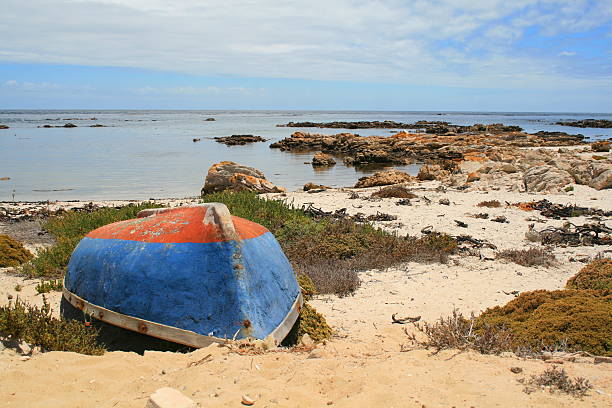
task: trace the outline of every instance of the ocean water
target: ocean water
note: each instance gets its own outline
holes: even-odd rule
[[[581,133],[591,139],[612,138],[612,129],[583,129],[554,125],[555,121],[595,118],[612,120],[612,114],[452,112],[325,112],[303,111],[35,111],[0,111],[0,124],[9,125],[10,129],[0,131],[0,178],[10,176],[10,180],[0,181],[0,201],[11,201],[56,200],[141,199],[194,196],[198,195],[209,167],[218,161],[229,160],[261,169],[270,181],[294,191],[310,181],[336,187],[353,185],[358,178],[378,170],[347,167],[340,162],[330,169],[314,169],[309,163],[313,153],[296,154],[268,148],[269,144],[289,136],[300,128],[284,128],[275,126],[292,121],[328,122],[332,121],[389,120],[411,123],[420,120],[441,120],[460,125],[499,123],[522,126],[527,132],[546,131],[562,131],[572,134]],[[234,134],[254,134],[269,139],[264,143],[229,147],[215,142],[212,138]],[[391,129],[361,129],[350,131],[362,135],[391,135]],[[46,124],[58,126],[69,122],[76,124],[77,128],[37,128]],[[416,165],[395,167],[416,175],[420,166]],[[341,129],[310,129],[303,130],[322,133],[340,133]],[[109,127],[89,128],[95,122]],[[207,117],[214,117],[216,121],[206,122]],[[193,138],[202,138],[195,144]]]

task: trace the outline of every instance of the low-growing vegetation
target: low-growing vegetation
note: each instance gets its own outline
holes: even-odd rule
[[[335,293],[339,295],[346,295],[354,291],[359,285],[357,271],[377,268],[382,269],[401,262],[411,261],[434,262],[445,262],[450,254],[456,249],[458,243],[451,237],[444,234],[430,234],[422,238],[402,237],[391,234],[366,223],[362,224],[348,219],[335,219],[331,217],[313,218],[300,209],[293,208],[281,201],[259,199],[256,194],[247,192],[228,193],[222,192],[203,196],[203,202],[220,202],[226,204],[233,215],[248,219],[264,226],[274,234],[297,273],[308,275],[321,293]]]
[[[101,355],[105,350],[97,341],[97,330],[86,327],[81,323],[76,321],[69,321],[53,317],[50,306],[44,298],[42,307],[28,305],[17,299],[14,303],[12,302],[5,306],[0,307],[0,331],[5,336],[10,336],[15,339],[22,340],[33,346],[38,346],[44,351],[69,351],[93,355]]]
[[[553,253],[547,248],[531,248],[527,249],[521,249],[505,250],[497,253],[496,258],[507,260],[520,265],[529,267],[538,266],[550,267],[556,264],[556,259]]]
[[[371,194],[371,197],[378,198],[406,198],[410,199],[418,197],[416,195],[406,188],[402,186],[393,185],[391,186],[384,187],[377,191]]]
[[[490,328],[508,329],[512,333],[511,350],[526,348],[538,350],[558,344],[566,344],[568,349],[585,351],[597,355],[612,356],[612,291],[580,290],[559,290],[553,291],[538,290],[523,293],[505,305],[488,309],[475,320],[475,330],[480,331]]]
[[[21,272],[29,277],[58,279],[63,276],[72,253],[82,238],[89,232],[104,225],[123,220],[135,218],[137,213],[144,209],[161,207],[152,203],[143,203],[138,205],[130,205],[119,208],[101,208],[91,212],[84,212],[70,211],[58,216],[51,218],[42,226],[56,237],[57,244],[38,253],[36,258],[21,267]]]
[[[28,250],[24,248],[22,244],[9,236],[4,234],[0,234],[0,267],[16,267],[32,259],[33,255]]]
[[[41,294],[47,293],[53,291],[61,291],[63,287],[63,283],[61,279],[55,279],[57,280],[42,281],[38,284],[37,284],[35,288],[38,293]]]
[[[484,327],[480,330],[475,330],[475,323],[476,317],[472,315],[468,318],[464,317],[460,312],[455,309],[450,317],[442,318],[433,323],[415,323],[415,327],[425,336],[424,340],[419,339],[415,334],[409,334],[409,339],[415,344],[428,348],[433,348],[435,353],[445,349],[472,350],[485,354],[498,354],[502,352],[511,350],[512,342],[512,335],[507,329],[488,326]]]
[[[477,204],[478,207],[494,208],[498,208],[501,207],[501,203],[497,200],[491,200],[489,201],[483,201]]]
[[[565,371],[564,369],[559,369],[555,366],[552,367],[547,369],[542,373],[538,375],[532,375],[530,379],[525,383],[529,386],[526,386],[523,392],[530,393],[535,390],[528,385],[547,389],[552,393],[557,392],[565,393],[576,397],[583,397],[593,387],[588,380],[582,377],[571,378]]]
[[[606,290],[612,290],[612,259],[600,259],[592,262],[584,267],[574,276],[567,281],[566,288],[569,289],[583,289]]]

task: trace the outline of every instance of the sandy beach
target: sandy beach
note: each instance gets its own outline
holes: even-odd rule
[[[520,358],[510,354],[496,356],[445,351],[433,356],[430,351],[412,348],[404,329],[413,332],[412,325],[392,324],[391,315],[420,317],[429,322],[450,314],[455,307],[464,314],[478,313],[489,307],[505,304],[518,293],[538,289],[562,289],[567,280],[598,254],[610,255],[611,246],[554,247],[557,264],[551,267],[527,267],[492,258],[489,249],[471,256],[453,255],[446,264],[405,263],[385,270],[371,270],[360,273],[361,287],[351,296],[319,295],[311,302],[326,318],[335,331],[332,339],[310,351],[291,351],[284,349],[253,355],[239,355],[226,346],[213,346],[188,354],[148,352],[141,356],[134,353],[110,352],[100,357],[83,356],[74,353],[52,352],[35,355],[26,361],[12,349],[7,348],[0,354],[0,394],[7,407],[39,406],[44,407],[144,407],[150,394],[164,386],[177,388],[202,406],[240,407],[241,395],[248,394],[262,407],[370,406],[421,407],[609,406],[612,402],[612,367],[608,364],[594,364],[592,359],[582,357],[572,361],[555,359],[570,375],[587,377],[595,387],[582,399],[540,391],[526,395],[519,380],[549,368],[550,361]],[[441,190],[437,181],[405,185],[417,196],[410,206],[397,205],[397,198],[373,199],[369,196],[380,188],[328,190],[316,193],[294,192],[267,195],[266,199],[281,199],[297,207],[312,205],[326,212],[346,208],[349,215],[386,213],[397,216],[397,220],[374,223],[382,228],[401,234],[419,235],[424,226],[453,235],[466,234],[488,241],[499,249],[518,249],[536,245],[524,239],[530,223],[540,229],[549,226],[562,226],[565,221],[541,217],[537,211],[526,211],[508,204],[545,199],[558,203],[612,210],[609,190],[597,191],[585,186],[577,186],[573,192],[561,194],[540,194],[498,191],[475,191]],[[8,269],[3,269],[0,280],[0,302],[7,303],[9,295],[36,304],[43,302],[33,287],[39,282],[12,275]],[[161,200],[162,205],[174,206],[196,203],[197,198],[178,200]],[[477,207],[478,202],[498,199],[503,205],[498,208]],[[88,203],[49,203],[48,209],[70,208]],[[59,308],[60,293],[54,292],[47,296],[56,312]],[[471,213],[490,213],[489,219],[471,218]],[[509,223],[497,223],[490,220],[497,216],[505,216]],[[46,245],[35,240],[28,243],[32,250]],[[126,202],[115,201],[96,204],[116,206]],[[571,221],[581,225],[588,218],[576,217]],[[522,367],[523,373],[513,374],[510,367]],[[36,208],[41,205],[21,203],[16,206]],[[14,227],[3,223],[0,234]],[[468,224],[467,228],[457,226],[456,219]],[[440,199],[448,199],[449,205],[440,204]],[[20,292],[15,291],[16,284],[23,286]]]

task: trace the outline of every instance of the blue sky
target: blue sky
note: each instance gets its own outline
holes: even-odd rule
[[[3,0],[3,17],[0,22],[0,109],[318,109],[341,110],[442,110],[602,112],[612,112],[612,0],[437,0],[433,1],[379,0],[294,1],[246,0],[169,1],[153,0]]]

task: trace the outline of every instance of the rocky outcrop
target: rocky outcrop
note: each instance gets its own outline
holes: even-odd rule
[[[444,180],[450,176],[450,171],[443,169],[442,166],[435,164],[426,164],[421,167],[417,176],[418,180],[422,181],[437,180],[441,181]]]
[[[601,173],[591,180],[589,186],[597,190],[608,189],[612,188],[612,169],[607,169]]]
[[[378,186],[382,186],[402,183],[414,181],[414,177],[411,176],[404,172],[397,170],[387,170],[374,173],[373,175],[360,178],[356,184],[355,183],[355,188],[362,188]]]
[[[270,145],[270,148],[278,148],[284,151],[302,152],[307,151],[321,151],[328,154],[343,156],[345,164],[354,165],[366,165],[372,163],[395,164],[404,164],[417,162],[434,163],[438,164],[445,161],[461,161],[466,154],[488,150],[494,147],[528,147],[574,145],[583,143],[581,138],[570,135],[566,138],[536,136],[521,132],[515,132],[495,134],[487,133],[456,135],[435,135],[422,133],[418,134],[403,132],[387,137],[379,136],[362,137],[351,133],[342,133],[334,135],[317,134],[304,132],[295,132],[289,137]]]
[[[225,144],[229,146],[241,145],[245,145],[249,143],[259,142],[263,142],[268,141],[262,137],[248,134],[249,135],[233,135],[226,137],[215,137],[214,140],[219,143]]]
[[[324,153],[320,152],[315,154],[312,160],[311,164],[316,167],[329,166],[333,166],[337,163],[336,162],[331,155]]]
[[[574,127],[585,128],[612,128],[612,120],[596,119],[583,119],[585,120],[569,121],[562,121],[556,122],[557,125]]]
[[[9,129],[9,126],[0,124],[0,129]]]
[[[204,186],[201,191],[201,194],[228,190],[233,191],[253,191],[259,193],[273,193],[284,192],[285,189],[267,181],[263,172],[252,167],[245,166],[229,161],[224,161],[211,166],[206,177]]]
[[[591,149],[596,152],[609,152],[610,150],[610,142],[608,141],[598,141],[600,142],[595,142],[591,144]]]
[[[561,188],[575,181],[571,174],[566,171],[550,165],[541,165],[532,168],[525,173],[523,178],[524,180],[526,190],[532,192],[548,192],[557,191]]]

